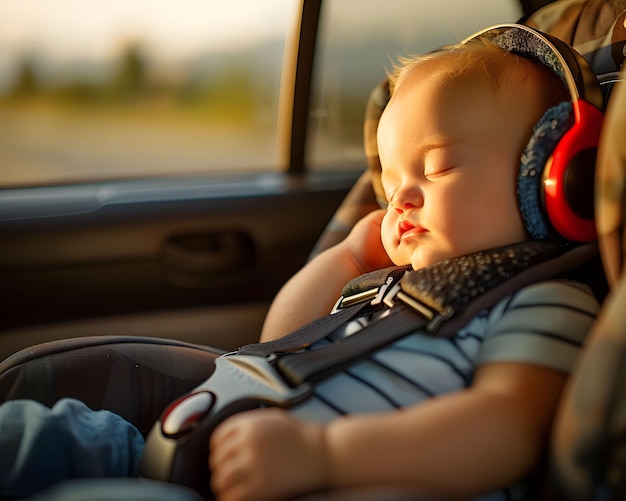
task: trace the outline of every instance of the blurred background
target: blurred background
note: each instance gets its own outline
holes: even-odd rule
[[[34,186],[127,178],[280,169],[276,141],[283,52],[298,15],[298,2],[287,0],[107,0],[0,0],[0,187]],[[474,16],[468,16],[464,0],[437,2],[418,0],[394,0],[370,3],[363,0],[336,0],[325,4],[321,22],[314,94],[309,120],[310,140],[307,157],[309,169],[330,169],[337,165],[362,167],[364,159],[361,134],[364,106],[369,92],[384,76],[396,56],[412,52],[421,52],[458,40],[479,29],[503,19],[516,20],[521,14],[518,2],[498,0],[472,2]],[[455,5],[464,4],[455,18]]]

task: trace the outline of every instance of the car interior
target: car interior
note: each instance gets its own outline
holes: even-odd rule
[[[31,345],[55,339],[99,335],[143,335],[201,343],[228,350],[256,339],[268,306],[280,286],[304,264],[321,237],[320,249],[330,242],[328,235],[340,230],[343,216],[352,221],[375,205],[357,194],[324,232],[336,210],[367,166],[362,141],[363,114],[369,93],[383,78],[391,58],[405,50],[426,50],[472,33],[490,24],[515,21],[522,14],[518,2],[486,5],[470,18],[461,10],[453,16],[435,11],[421,22],[425,27],[437,17],[441,32],[425,38],[408,24],[399,40],[388,41],[391,35],[382,33],[369,43],[366,29],[386,18],[386,29],[402,17],[419,19],[419,6],[399,1],[395,15],[377,1],[363,12],[365,27],[349,19],[357,3],[307,1],[298,9],[299,2],[278,2],[277,14],[258,6],[261,15],[274,15],[284,38],[271,56],[278,59],[278,69],[259,67],[266,55],[251,48],[227,55],[243,58],[234,76],[247,69],[246,80],[267,72],[273,86],[245,116],[245,127],[235,130],[227,142],[223,116],[207,116],[219,125],[192,130],[210,105],[198,98],[197,113],[184,99],[179,114],[165,115],[157,98],[153,121],[186,121],[182,132],[166,129],[170,136],[183,134],[184,143],[167,142],[161,122],[136,137],[130,134],[143,125],[141,114],[115,124],[115,131],[104,130],[111,113],[98,100],[93,106],[95,118],[73,124],[73,116],[43,114],[39,122],[26,98],[6,100],[4,115],[14,117],[12,144],[3,144],[6,179],[0,200],[0,294],[4,302],[0,359]],[[249,139],[248,129],[274,131],[267,138]],[[61,127],[73,140],[62,150]],[[208,29],[216,28],[212,12],[207,10]],[[50,165],[39,180],[35,176],[46,162]],[[362,49],[351,40],[356,37],[368,46]],[[224,71],[230,72],[234,62],[226,61]],[[270,153],[255,146],[267,142]],[[223,114],[244,113],[234,107]],[[220,100],[229,98],[210,88]],[[155,153],[154,141],[164,143]],[[130,145],[121,142],[129,135]]]
[[[62,177],[42,182],[16,178],[0,188],[0,293],[4,310],[0,327],[0,394],[3,400],[32,397],[49,406],[64,396],[74,396],[93,406],[109,408],[135,423],[145,435],[164,410],[163,402],[146,402],[138,416],[124,400],[142,387],[125,387],[122,377],[107,394],[97,375],[110,372],[108,353],[122,354],[147,366],[144,385],[151,385],[150,364],[167,363],[174,375],[171,392],[183,395],[212,373],[211,359],[257,340],[266,311],[276,292],[308,259],[344,238],[358,220],[381,205],[380,168],[375,139],[378,122],[389,96],[384,67],[370,79],[364,99],[358,102],[358,141],[327,161],[332,149],[325,135],[341,135],[326,101],[334,88],[322,89],[318,79],[335,79],[332,64],[323,61],[330,53],[332,18],[349,15],[338,0],[303,0],[297,4],[283,49],[274,170],[198,172],[181,175],[118,175],[74,181]],[[588,62],[599,81],[606,107],[595,169],[595,227],[601,263],[587,272],[603,305],[601,311],[559,406],[540,488],[542,500],[626,500],[625,394],[622,376],[626,351],[626,282],[623,277],[626,152],[624,143],[626,96],[622,66],[626,50],[626,2],[615,0],[512,1],[506,14],[487,1],[492,17],[477,19],[458,39],[499,22],[519,22],[549,34],[574,47]],[[108,481],[69,485],[55,499],[111,499],[121,492],[135,499],[201,499],[193,491],[147,482]],[[416,495],[391,487],[380,492],[357,490],[309,496],[304,499],[412,500]],[[41,382],[41,374],[53,366],[59,380]],[[426,52],[446,42],[426,46],[403,46],[404,50]],[[0,154],[10,163],[10,151],[0,139]],[[228,148],[246,150],[246,139]],[[383,66],[390,59],[386,47],[381,56]],[[458,2],[459,16],[471,6]],[[359,76],[357,65],[342,70]],[[18,106],[9,101],[9,112]]]

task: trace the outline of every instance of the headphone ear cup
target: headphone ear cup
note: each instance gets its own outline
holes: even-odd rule
[[[571,241],[586,242],[596,239],[596,227],[594,219],[595,175],[596,156],[603,118],[602,112],[584,100],[578,99],[573,104],[574,124],[564,135],[554,149],[544,171],[543,193],[545,209],[551,223],[561,236]]]
[[[594,240],[596,236],[594,217],[594,193],[595,159],[602,121],[602,113],[584,100],[562,103],[548,110],[537,124],[521,159],[520,172],[518,180],[518,199],[521,213],[530,236],[534,239],[552,239],[560,237],[571,241],[584,242]]]
[[[564,102],[552,108],[548,109],[536,125],[521,158],[517,189],[519,208],[527,230],[531,238],[540,240],[557,238],[558,234],[551,223],[544,207],[544,197],[543,180],[544,168],[551,158],[553,152],[561,139],[571,127],[574,122],[571,102]]]

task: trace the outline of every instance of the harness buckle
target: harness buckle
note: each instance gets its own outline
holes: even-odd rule
[[[380,286],[357,293],[347,297],[341,296],[333,308],[331,313],[335,313],[341,309],[365,302],[370,302],[370,306],[375,307],[382,307],[392,308],[397,300],[417,313],[428,322],[425,328],[429,334],[435,333],[440,327],[443,322],[451,317],[454,313],[454,309],[450,306],[445,306],[442,311],[432,307],[402,290],[401,280],[405,272],[391,274],[386,278],[385,283]]]
[[[369,301],[375,299],[378,293],[380,288],[376,288],[370,289],[353,295],[347,296],[340,296],[331,311],[331,314],[335,313],[340,310],[360,303]]]
[[[269,404],[281,407],[288,407],[309,397],[313,390],[311,384],[303,384],[297,387],[290,387],[276,370],[273,364],[276,358],[275,354],[265,357],[242,355],[232,352],[216,358],[214,371],[210,378],[199,385],[189,394],[171,404],[164,414],[161,427],[164,436],[174,437],[192,432],[201,422],[208,423],[213,418],[224,417],[238,411]]]
[[[399,282],[388,291],[384,298],[383,303],[390,308],[394,305],[396,300],[402,303],[410,308],[428,321],[425,330],[430,334],[435,333],[444,321],[450,318],[454,313],[454,309],[450,306],[446,306],[442,312],[440,312],[421,301],[403,291]]]

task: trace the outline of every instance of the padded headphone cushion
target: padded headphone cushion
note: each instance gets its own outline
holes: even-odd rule
[[[534,127],[532,135],[521,158],[517,189],[518,203],[525,227],[531,238],[538,240],[554,239],[558,238],[558,234],[547,219],[543,201],[543,171],[547,161],[562,137],[572,126],[574,121],[571,102],[563,102],[547,110],[547,111]]]
[[[559,75],[564,82],[566,81],[565,75],[565,71],[558,57],[552,49],[534,33],[520,29],[507,29],[493,37],[491,41],[504,50],[527,57],[536,59]]]

